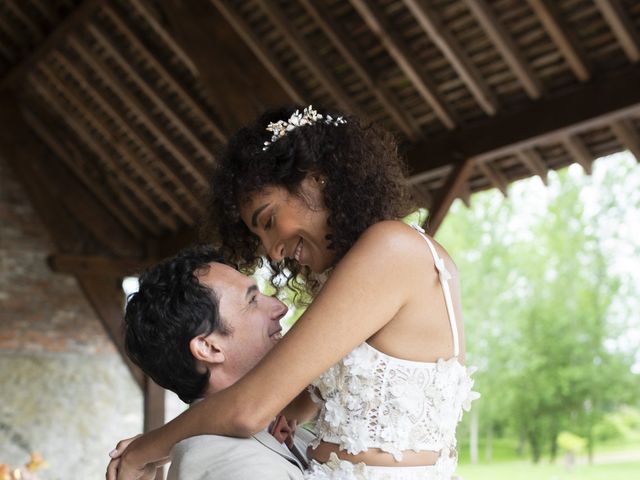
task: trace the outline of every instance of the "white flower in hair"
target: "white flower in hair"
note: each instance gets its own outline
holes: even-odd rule
[[[308,125],[312,125],[322,120],[327,124],[336,126],[341,124],[345,124],[346,120],[341,117],[334,118],[330,115],[324,116],[313,109],[312,105],[308,105],[301,114],[298,109],[293,113],[287,121],[281,120],[269,123],[266,130],[272,133],[271,141],[264,141],[263,151],[267,150],[271,144],[283,137],[289,132],[297,128]]]

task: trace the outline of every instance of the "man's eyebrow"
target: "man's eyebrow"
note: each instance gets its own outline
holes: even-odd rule
[[[245,297],[247,299],[254,293],[258,292],[259,291],[257,285],[253,284],[248,288],[246,292]]]
[[[257,208],[253,213],[251,219],[251,223],[254,228],[257,227],[257,218],[260,213],[271,204],[267,203]]]

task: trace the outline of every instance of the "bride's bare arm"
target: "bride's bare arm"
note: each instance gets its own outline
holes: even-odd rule
[[[405,304],[420,275],[424,275],[424,266],[416,268],[415,255],[424,252],[423,240],[406,226],[398,222],[389,221],[377,224],[369,228],[336,267],[322,291],[286,336],[253,369],[234,385],[207,398],[161,428],[133,440],[120,459],[118,480],[136,479],[135,474],[147,464],[167,455],[174,444],[188,437],[203,434],[216,434],[245,437],[264,429],[275,415],[279,412],[316,378],[353,349],[383,327]],[[108,480],[115,480],[116,476],[107,476]]]

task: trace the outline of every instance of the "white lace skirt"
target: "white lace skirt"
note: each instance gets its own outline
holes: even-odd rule
[[[335,453],[331,453],[328,463],[322,463],[312,460],[309,467],[304,476],[304,480],[456,480],[463,480],[458,477],[452,477],[457,465],[457,461],[455,457],[440,456],[436,464],[429,466],[405,467],[392,467],[370,466],[363,463],[355,464],[338,458]]]

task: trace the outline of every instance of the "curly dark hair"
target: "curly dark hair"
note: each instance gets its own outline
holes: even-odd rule
[[[409,213],[412,206],[406,184],[404,166],[398,155],[396,142],[390,134],[376,125],[364,125],[355,117],[319,110],[322,115],[330,114],[334,118],[342,116],[347,123],[336,125],[319,122],[292,130],[264,150],[264,142],[271,139],[271,133],[265,130],[269,123],[287,119],[297,110],[303,111],[298,105],[268,111],[259,117],[254,124],[241,129],[231,137],[220,158],[212,180],[210,207],[210,234],[220,241],[226,257],[242,270],[248,271],[262,264],[258,254],[259,240],[240,219],[239,206],[267,187],[283,187],[293,194],[300,194],[301,181],[308,175],[320,175],[325,178],[324,203],[328,211],[328,247],[335,252],[335,264],[346,253],[368,227],[382,220],[399,218]],[[288,271],[288,285],[300,294],[303,285],[314,294],[318,284],[312,281],[310,269],[303,268],[293,259],[286,259],[276,264],[272,262],[274,272],[272,283],[282,271]]]
[[[139,290],[130,296],[125,310],[124,323],[125,350],[130,359],[159,385],[174,392],[187,404],[204,395],[210,374],[199,372],[189,346],[191,339],[200,335],[207,335],[215,331],[225,334],[230,333],[219,313],[219,303],[214,291],[200,283],[196,275],[211,262],[223,262],[223,256],[210,246],[196,246],[181,251],[178,255],[155,266],[143,273],[139,279]]]

